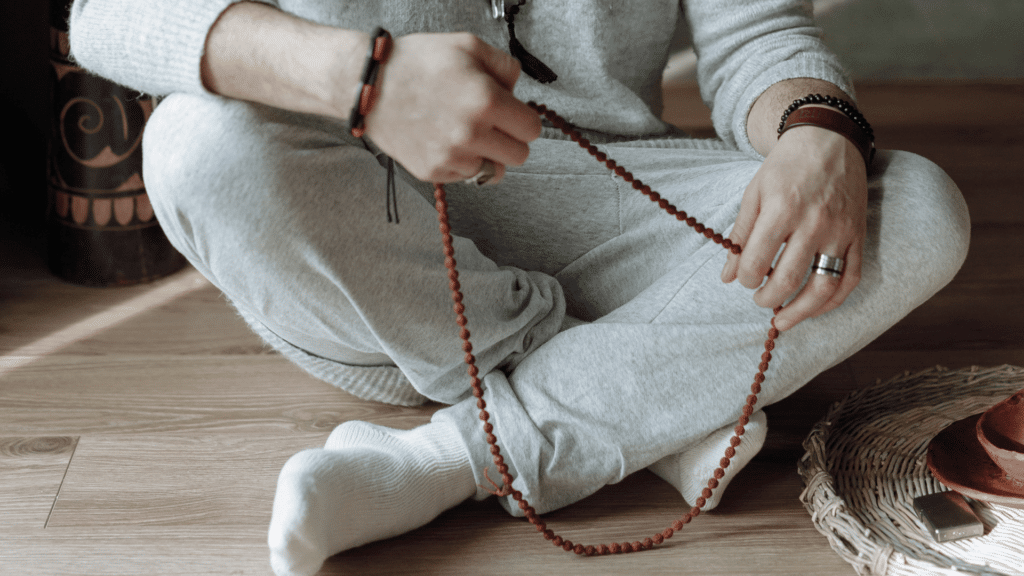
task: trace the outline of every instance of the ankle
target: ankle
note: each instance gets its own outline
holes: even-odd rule
[[[447,422],[433,422],[408,430],[394,429],[359,421],[350,421],[338,426],[329,437],[324,446],[329,450],[344,450],[358,448],[367,448],[402,455],[417,469],[418,473],[429,479],[439,501],[451,507],[474,495],[476,488],[468,451],[454,425]]]

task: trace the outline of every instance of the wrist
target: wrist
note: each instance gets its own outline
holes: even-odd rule
[[[319,50],[322,51],[321,71],[311,75],[317,80],[315,91],[317,101],[324,114],[347,121],[352,109],[353,100],[361,85],[361,73],[368,44],[371,36],[364,32],[330,28],[324,32],[325,38]]]
[[[227,97],[251,101],[298,112],[318,114],[347,119],[353,94],[357,87],[368,35],[362,32],[335,28],[307,21],[265,4],[240,1],[226,9],[208,33],[205,52],[201,63],[203,83],[213,93]]]
[[[833,132],[846,138],[858,151],[864,160],[866,166],[869,166],[875,153],[874,134],[870,125],[854,106],[846,101],[835,97],[810,94],[808,96],[794,100],[782,115],[777,132],[779,138],[790,129],[805,126],[813,126]]]
[[[370,41],[360,75],[359,86],[355,94],[355,101],[349,113],[348,128],[351,134],[357,138],[361,138],[366,131],[365,121],[379,96],[379,85],[382,68],[390,56],[393,45],[393,40],[391,34],[381,27],[377,27],[370,36]]]

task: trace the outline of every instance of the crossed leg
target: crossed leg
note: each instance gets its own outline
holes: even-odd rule
[[[282,471],[271,529],[272,560],[278,574],[309,574],[336,551],[415,528],[466,497],[486,497],[484,472],[491,463],[464,370],[432,208],[410,185],[400,184],[401,225],[386,226],[381,205],[385,177],[372,155],[346,141],[342,130],[317,119],[213,99],[174,97],[163,103],[147,129],[147,159],[147,180],[159,219],[180,249],[239,307],[284,340],[342,364],[395,363],[419,394],[448,404],[429,425],[404,433],[349,423],[339,428],[323,450],[300,453]],[[473,191],[452,187],[456,250],[476,357],[485,376],[486,402],[515,485],[540,512],[567,505],[652,463],[663,477],[680,478],[691,463],[679,457],[737,418],[759,358],[770,313],[753,305],[747,290],[718,281],[725,253],[668,217],[563,140],[535,142],[532,160],[497,190]],[[873,207],[863,283],[842,308],[785,333],[762,397],[766,404],[784,397],[824,369],[853,353],[945,284],[957,270],[966,250],[965,213],[957,189],[935,166],[912,154],[881,154],[871,179]],[[610,154],[676,204],[723,232],[735,217],[743,188],[758,164],[708,142],[666,141],[609,145]],[[351,520],[371,512],[383,522],[369,525]]]

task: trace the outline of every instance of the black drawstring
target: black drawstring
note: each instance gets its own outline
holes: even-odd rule
[[[394,160],[388,156],[386,195],[387,222],[392,222],[392,205],[394,209],[394,223],[398,224],[399,220],[397,202],[397,192],[395,178]]]
[[[395,167],[393,159],[387,155],[387,162],[386,199],[386,206],[387,220],[389,223],[393,222],[397,224],[399,223],[397,204],[397,192],[395,176]],[[374,152],[364,138],[359,138],[366,150],[373,154]],[[392,217],[392,205],[394,208],[394,217]]]
[[[546,65],[526,50],[516,37],[514,27],[514,18],[526,0],[520,0],[518,4],[510,6],[505,9],[505,20],[508,24],[509,38],[509,49],[511,54],[521,62],[523,72],[541,83],[549,83],[557,80],[557,75]]]

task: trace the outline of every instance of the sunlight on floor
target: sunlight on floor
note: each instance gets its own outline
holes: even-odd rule
[[[189,270],[178,274],[155,285],[145,293],[93,315],[14,350],[0,357],[0,377],[37,359],[54,353],[71,344],[91,337],[138,315],[163,305],[189,293],[204,287],[210,286],[209,282],[196,270]]]

